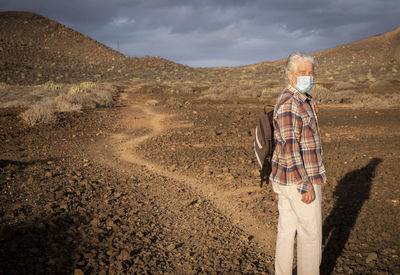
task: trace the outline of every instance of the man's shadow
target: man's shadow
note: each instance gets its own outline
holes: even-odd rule
[[[338,199],[334,208],[325,220],[323,227],[323,244],[329,239],[325,246],[322,257],[321,274],[331,274],[338,258],[342,253],[351,231],[356,221],[363,204],[369,198],[372,181],[375,176],[375,169],[382,160],[378,158],[374,158],[364,167],[347,173],[339,182],[334,192]]]

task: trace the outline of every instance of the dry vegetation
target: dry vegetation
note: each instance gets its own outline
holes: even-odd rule
[[[14,84],[32,85],[45,83],[45,90],[57,92],[66,83],[92,82],[116,80],[128,81],[136,85],[151,85],[166,86],[178,92],[173,96],[178,99],[177,94],[201,93],[205,99],[222,101],[236,96],[243,97],[257,97],[262,101],[270,101],[278,95],[285,84],[284,73],[284,60],[273,62],[265,62],[248,66],[221,68],[191,68],[157,57],[131,58],[117,52],[56,22],[32,13],[12,12],[1,12],[0,17],[0,38],[0,79],[5,85]],[[318,83],[312,92],[320,103],[350,103],[356,106],[389,106],[399,104],[399,98],[395,95],[400,85],[400,68],[397,47],[400,43],[400,28],[395,31],[350,44],[315,53],[318,61],[316,79]],[[79,99],[68,98],[75,92],[70,92],[66,100],[74,104],[93,105],[98,103],[94,100],[88,99],[86,93],[80,93]],[[21,100],[10,105],[26,104]],[[375,52],[379,52],[379,56],[371,56]],[[370,95],[376,91],[377,97]],[[7,90],[7,86],[0,89]],[[364,98],[371,96],[371,100]]]
[[[4,84],[0,85],[0,96],[3,100],[0,104],[0,108],[7,108],[16,107],[25,109],[20,116],[28,125],[33,126],[38,123],[48,123],[56,121],[57,113],[78,112],[83,108],[112,107],[114,103],[114,98],[116,94],[115,88],[110,84],[97,84],[93,82],[83,82],[79,84],[60,84],[49,81],[42,85],[32,86],[12,86]]]

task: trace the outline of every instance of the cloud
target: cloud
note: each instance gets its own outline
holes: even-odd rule
[[[116,48],[119,40],[122,53],[132,56],[158,56],[191,66],[221,66],[242,65],[284,58],[294,51],[312,52],[355,41],[392,30],[400,26],[400,7],[397,0],[342,0],[330,1],[310,0],[306,1],[286,0],[275,1],[255,0],[251,1],[233,0],[209,0],[195,1],[173,0],[52,0],[0,0],[2,10],[23,10],[36,12],[67,25],[109,46]]]

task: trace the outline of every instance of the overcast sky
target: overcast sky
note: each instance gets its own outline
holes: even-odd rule
[[[159,56],[183,64],[196,67],[231,66],[252,64],[264,61],[272,61],[284,58],[294,51],[313,52],[356,41],[400,27],[400,0],[394,0],[275,0],[102,0],[0,0],[0,11],[13,10],[32,11],[62,23],[116,50],[120,41],[120,51],[124,54],[137,57],[150,56]]]

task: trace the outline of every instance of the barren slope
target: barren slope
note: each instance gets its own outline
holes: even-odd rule
[[[161,58],[152,57],[140,58],[133,58],[125,56],[100,43],[61,24],[39,15],[27,12],[0,12],[0,81],[16,84],[32,84],[43,83],[49,80],[60,82],[74,82],[86,80],[94,80],[127,79],[136,77],[156,79],[158,72],[171,72],[189,68]]]
[[[264,87],[277,87],[282,84],[284,59],[276,62],[263,62],[259,64],[246,66],[225,68],[200,68],[196,69],[185,66],[157,57],[133,58],[125,56],[63,25],[39,15],[25,12],[0,12],[0,81],[9,83],[28,84],[34,84],[43,83],[49,80],[60,82],[74,82],[86,80],[114,80],[143,79],[170,85],[174,82],[187,83],[191,85],[204,86],[220,84],[239,86],[241,90]],[[334,83],[340,81],[350,82],[360,87],[367,87],[374,82],[384,80],[394,85],[399,85],[400,71],[399,50],[400,29],[350,44],[318,52],[314,54],[318,59],[318,76],[321,83]]]

